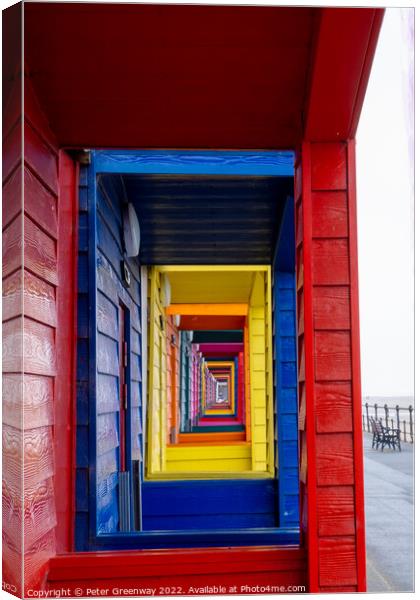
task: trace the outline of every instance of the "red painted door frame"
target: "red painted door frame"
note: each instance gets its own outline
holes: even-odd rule
[[[303,264],[303,324],[305,357],[304,380],[306,387],[306,407],[301,406],[300,417],[305,422],[303,432],[305,439],[301,446],[301,477],[303,484],[304,507],[302,524],[308,555],[309,591],[357,590],[362,592],[366,586],[363,499],[363,451],[361,435],[360,372],[357,284],[356,212],[354,143],[313,144],[303,143],[301,163],[298,167],[296,187],[297,215],[297,244],[302,243],[303,254],[298,256],[298,295],[301,287],[299,261]],[[74,359],[67,360],[75,354],[76,308],[75,298],[77,277],[75,260],[76,252],[68,252],[68,247],[77,248],[76,224],[77,214],[76,188],[77,168],[65,152],[60,152],[60,194],[58,263],[60,276],[73,284],[57,287],[58,315],[57,340],[58,372],[56,383],[57,400],[55,409],[56,489],[68,491],[56,495],[58,519],[57,552],[72,550],[74,497],[73,464],[74,443],[70,426],[74,417]],[[343,415],[336,415],[337,426],[322,421],[322,403],[328,401],[317,390],[321,384],[316,377],[325,354],[322,347],[322,309],[319,292],[339,285],[347,290],[350,321],[347,335],[351,369],[349,376],[351,395],[347,400],[352,422],[343,425]],[[352,462],[354,473],[338,477],[333,486],[325,467],[329,452],[334,450],[334,439],[342,443],[349,438],[354,452],[346,458]],[[339,202],[343,200],[347,227],[341,247],[348,246],[347,254],[337,258],[329,229],[331,200]],[[334,532],[323,521],[329,518],[325,506],[340,494],[353,508],[346,524],[338,520]],[[338,573],[334,566],[334,555],[338,562],[344,552],[348,557],[345,572]],[[325,260],[336,267],[335,271],[325,267]],[[329,368],[334,372],[336,365],[333,358]],[[342,260],[348,261],[348,274]]]
[[[57,270],[59,279],[57,289],[57,326],[56,333],[57,375],[55,381],[54,430],[55,473],[54,480],[57,518],[56,537],[56,546],[57,554],[74,550],[75,472],[76,361],[77,321],[77,290],[78,204],[78,166],[65,151],[61,150],[59,154],[58,242],[57,247]]]

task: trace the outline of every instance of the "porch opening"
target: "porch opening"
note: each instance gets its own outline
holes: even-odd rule
[[[91,151],[91,164],[82,175],[80,193],[79,316],[78,481],[76,535],[77,550],[127,548],[217,545],[229,539],[233,545],[299,543],[297,439],[296,315],[294,277],[293,154],[288,152]],[[124,222],[129,204],[134,208],[140,230],[139,256],[129,256]],[[87,445],[94,454],[94,464],[85,464],[83,450]]]

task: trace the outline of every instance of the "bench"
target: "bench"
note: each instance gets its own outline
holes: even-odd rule
[[[380,420],[377,420],[370,416],[371,430],[373,435],[372,440],[372,448],[378,449],[380,444],[382,452],[385,446],[392,447],[395,451],[397,446],[400,452],[401,451],[400,430],[384,426]]]

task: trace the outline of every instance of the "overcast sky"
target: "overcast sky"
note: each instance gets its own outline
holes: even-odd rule
[[[414,312],[413,291],[414,204],[413,91],[413,9],[386,9],[385,16],[357,134],[358,243],[359,249],[360,322],[362,371],[362,394],[372,396],[413,395],[413,366]]]

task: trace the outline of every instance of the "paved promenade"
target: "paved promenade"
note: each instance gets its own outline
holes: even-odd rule
[[[371,434],[364,433],[365,504],[367,559],[367,592],[405,592],[414,590],[414,474],[413,470],[414,462],[413,445],[402,443],[402,453],[387,449],[383,452],[371,449]]]

